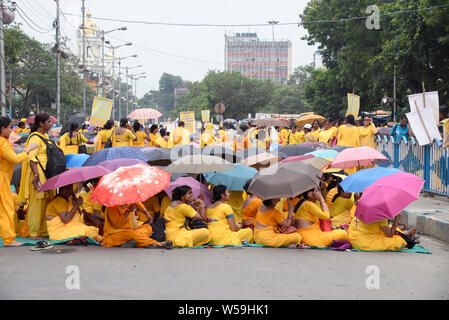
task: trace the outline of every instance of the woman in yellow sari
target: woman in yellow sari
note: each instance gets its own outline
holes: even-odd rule
[[[158,134],[158,131],[159,129],[157,124],[153,124],[150,129],[150,131],[149,135],[151,140],[150,147],[161,148],[168,148],[168,144],[166,140],[164,140],[162,136]],[[161,130],[163,129],[162,127]]]
[[[359,127],[354,126],[355,120],[353,115],[349,114],[346,118],[345,123],[338,128],[337,139],[337,145],[355,147],[360,147]],[[350,168],[346,168],[344,171],[350,174],[357,172],[357,167]]]
[[[361,146],[367,146],[371,147],[375,149],[376,145],[374,139],[375,134],[378,132],[371,118],[365,116],[363,120],[363,126],[359,127],[360,145]]]
[[[79,124],[75,123],[70,123],[70,131],[62,135],[59,140],[59,147],[64,151],[64,155],[71,154],[78,154],[78,150],[79,146],[83,143],[88,144],[94,144],[94,142],[88,140],[84,135],[79,132],[80,128]]]
[[[295,224],[298,231],[301,234],[303,243],[309,246],[326,247],[330,245],[333,240],[347,240],[348,236],[346,231],[339,229],[327,232],[323,232],[320,227],[320,219],[326,220],[330,218],[329,210],[319,190],[315,189],[303,193],[303,199],[297,204],[295,208],[298,208],[295,215]],[[315,202],[317,199],[320,203],[321,209]]]
[[[114,128],[114,121],[110,120],[109,120],[104,124],[103,128],[97,135],[94,141],[95,148],[95,152],[99,151],[103,149],[108,139],[112,139],[112,135]]]
[[[142,129],[142,125],[137,121],[135,121],[133,125],[133,129],[136,137],[137,137],[137,140],[133,141],[132,142],[132,146],[138,147],[142,147],[142,148],[146,146],[146,141],[148,141],[148,146],[152,146],[151,144],[152,142],[150,138],[151,137],[148,137],[147,133],[141,130]]]
[[[338,227],[349,224],[352,220],[351,211],[354,205],[354,201],[352,195],[352,193],[348,193],[344,192],[340,185],[338,185],[338,193],[333,197],[332,202],[333,204],[330,211],[331,222],[333,226]]]
[[[30,130],[26,127],[26,123],[22,121],[21,120],[18,124],[18,127],[16,131],[15,132],[16,134],[25,133],[30,133]]]
[[[16,164],[27,161],[29,157],[29,153],[39,147],[36,143],[30,144],[25,148],[23,152],[19,154],[15,154],[13,147],[8,139],[12,130],[11,125],[11,120],[6,117],[0,117],[0,236],[2,239],[5,246],[18,246],[22,244],[14,240],[16,236],[15,229],[15,205],[10,185],[15,163]]]
[[[212,123],[208,123],[205,128],[204,132],[201,135],[200,147],[202,148],[206,146],[213,146],[217,144],[217,139],[215,138],[215,134],[214,127]]]
[[[166,239],[172,241],[174,246],[183,247],[192,247],[204,245],[210,242],[210,231],[206,228],[193,229],[191,230],[186,228],[187,218],[202,220],[202,221],[207,222],[207,218],[205,206],[201,199],[197,198],[192,201],[193,195],[191,188],[188,186],[179,186],[172,191],[172,202],[165,212],[164,217],[167,221],[166,226]],[[193,207],[189,205],[192,203]]]
[[[47,156],[47,148],[45,143],[42,138],[49,140],[48,132],[52,125],[52,121],[47,113],[40,113],[35,116],[34,124],[32,126],[31,133],[26,142],[26,147],[33,144],[38,144],[38,148],[30,152],[29,156],[30,160],[28,163],[23,163],[18,202],[28,201],[29,205],[28,210],[28,218],[30,239],[35,240],[41,240],[48,235],[45,213],[48,202],[53,198],[55,194],[53,190],[42,192],[38,192],[41,186],[45,183],[47,179],[42,168],[46,169],[48,159]],[[50,140],[48,143],[52,143]]]
[[[281,233],[280,230],[289,228],[293,220],[293,207],[290,203],[287,217],[285,217],[283,213],[275,208],[280,199],[272,199],[268,200],[264,200],[258,211],[256,218],[256,222],[254,232],[255,243],[271,247],[281,247],[285,246],[295,248],[300,246],[302,238],[298,232],[288,233]]]
[[[99,234],[99,229],[95,227],[85,225],[82,220],[81,215],[81,206],[83,202],[83,198],[75,196],[72,184],[59,189],[59,193],[48,205],[46,211],[47,228],[48,230],[50,240],[61,240],[75,237],[86,236],[100,242],[102,238]]]
[[[133,141],[137,141],[137,137],[132,126],[128,123],[128,119],[123,117],[120,121],[120,127],[117,128],[113,131],[112,136],[112,147],[127,146],[133,146]]]
[[[320,132],[318,136],[318,141],[321,142],[326,143],[329,147],[334,137],[336,137],[337,132],[337,128],[333,127],[332,124],[332,120],[328,118],[328,119],[325,120],[323,129]]]
[[[315,139],[315,141],[319,141],[319,135],[321,131],[320,126],[320,122],[318,120],[314,120],[312,124],[312,128],[311,132],[313,135]]]
[[[244,202],[241,208],[242,220],[242,227],[250,228],[254,230],[256,220],[257,213],[259,209],[262,204],[262,200],[249,192],[248,191],[249,186],[252,180],[249,180],[244,186],[245,191],[248,197]]]
[[[250,243],[253,243],[254,239],[252,230],[248,228],[241,229],[241,225],[237,224],[234,218],[234,212],[231,206],[225,203],[229,198],[229,193],[225,186],[219,185],[214,187],[213,192],[213,198],[210,205],[207,209],[206,213],[209,220],[208,227],[210,234],[212,244],[217,246],[224,245],[238,245]]]

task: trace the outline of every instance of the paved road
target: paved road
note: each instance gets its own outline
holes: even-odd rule
[[[449,244],[423,235],[420,242],[433,254],[417,254],[386,252],[336,252],[332,251],[261,248],[181,249],[166,251],[158,249],[143,249],[105,248],[93,246],[79,247],[57,246],[56,250],[69,250],[69,252],[54,253],[32,252],[29,247],[13,248],[0,248],[0,299],[200,299],[296,299],[449,299]],[[76,271],[66,268],[72,264],[78,267],[80,288],[76,289]],[[376,285],[376,267],[379,273],[378,289],[367,289],[366,282]],[[377,266],[373,269],[366,270],[369,265]],[[67,284],[74,289],[67,289]]]

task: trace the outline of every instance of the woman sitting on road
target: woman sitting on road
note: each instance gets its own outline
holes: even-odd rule
[[[242,219],[242,228],[250,228],[254,230],[256,220],[257,213],[259,209],[262,204],[262,200],[249,192],[248,190],[251,180],[249,180],[243,187],[246,192],[248,196],[243,205],[241,209]]]
[[[313,189],[303,193],[303,199],[295,206],[295,224],[298,231],[301,234],[303,243],[309,246],[326,247],[332,243],[332,240],[347,240],[348,236],[347,232],[340,229],[327,232],[323,232],[320,227],[320,219],[326,220],[330,218],[329,210],[322,196],[320,191],[316,189]],[[320,203],[321,208],[314,202],[318,200]]]
[[[219,185],[213,188],[213,198],[211,204],[207,209],[207,216],[209,220],[208,227],[213,245],[240,245],[246,243],[253,243],[254,239],[252,230],[248,228],[243,230],[236,222],[234,218],[234,212],[231,206],[225,203],[230,197],[229,193],[225,186]]]
[[[285,231],[290,227],[293,220],[293,207],[290,203],[287,218],[283,215],[283,213],[275,208],[280,199],[272,199],[268,200],[264,200],[258,211],[256,218],[256,223],[254,233],[255,243],[271,247],[281,247],[286,246],[294,248],[300,246],[302,237],[298,232],[286,233],[281,233],[281,230]]]
[[[172,191],[172,202],[165,212],[164,217],[167,221],[166,226],[166,239],[173,241],[174,246],[183,247],[192,247],[204,245],[210,242],[210,233],[207,228],[191,229],[187,229],[186,226],[187,218],[200,220],[207,222],[206,210],[203,202],[200,198],[193,199],[192,189],[188,186],[179,186]],[[189,204],[192,203],[193,207]]]
[[[331,224],[338,228],[341,225],[345,225],[350,223],[352,219],[351,214],[351,210],[354,205],[354,201],[352,198],[352,193],[347,193],[343,191],[342,187],[338,184],[338,193],[333,197],[332,202],[333,204],[330,210]]]
[[[73,185],[67,185],[59,189],[59,194],[51,201],[47,207],[46,212],[47,228],[50,240],[61,240],[74,237],[87,236],[101,242],[102,238],[99,234],[99,229],[95,227],[85,225],[82,220],[81,215],[81,211],[83,200],[81,197],[77,198],[73,191]]]

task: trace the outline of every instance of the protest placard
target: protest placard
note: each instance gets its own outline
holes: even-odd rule
[[[348,102],[348,108],[345,116],[352,114],[356,120],[357,116],[358,117],[360,106],[360,96],[353,94],[349,93],[347,94]]]
[[[95,96],[94,99],[92,107],[92,113],[90,119],[89,124],[93,126],[102,127],[110,118],[112,107],[113,100],[105,98]]]
[[[188,130],[192,135],[195,131],[195,114],[193,111],[190,111],[186,112],[180,112],[180,120],[184,122],[184,128]]]
[[[439,102],[438,91],[433,92],[426,92],[425,94],[421,93],[410,95],[408,95],[409,102],[410,106],[410,111],[415,112],[418,106],[419,110],[426,108],[431,108],[433,113],[433,117],[437,125],[439,121]]]

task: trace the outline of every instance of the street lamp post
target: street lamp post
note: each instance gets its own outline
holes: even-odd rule
[[[121,105],[122,101],[121,96],[121,61],[125,59],[133,57],[133,58],[138,56],[135,53],[134,55],[128,56],[121,58],[120,57],[118,58],[119,72],[119,89],[118,87],[119,95],[119,102],[118,117],[120,120],[121,112]]]
[[[135,94],[134,93],[135,103],[132,105],[135,105],[137,108],[137,80],[142,79],[147,77],[144,75],[136,78],[134,78],[135,84],[134,88]],[[135,109],[136,108],[133,108],[133,112]]]
[[[280,22],[278,21],[277,21],[271,20],[273,21],[268,21],[269,24],[272,25],[272,41],[273,59],[273,68],[272,81],[275,82],[275,68],[276,64],[275,57],[275,47],[274,30],[274,26]]]
[[[102,81],[101,90],[101,96],[104,97],[104,56],[104,49],[105,39],[105,35],[112,32],[120,30],[123,31],[127,30],[127,28],[128,27],[124,26],[122,27],[107,31],[103,30],[101,30],[102,51],[102,76],[101,83]]]
[[[127,102],[126,111],[126,115],[128,115],[129,111],[129,92],[128,81],[128,77],[131,77],[131,79],[133,75],[128,75],[128,70],[135,68],[142,67],[142,65],[137,65],[139,66],[127,67],[126,68],[126,76],[125,74],[126,80],[126,98]]]

